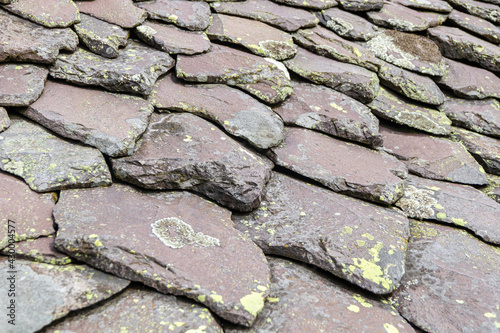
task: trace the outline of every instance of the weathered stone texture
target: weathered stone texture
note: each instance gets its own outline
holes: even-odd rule
[[[143,22],[147,17],[147,13],[133,4],[132,0],[95,0],[91,1],[78,1],[77,4],[80,12],[90,15],[107,22],[118,25],[124,28],[132,28]]]
[[[318,15],[321,23],[340,36],[349,39],[367,41],[374,37],[378,34],[378,27],[360,16],[342,10],[338,8],[331,8],[325,11]]]
[[[13,253],[16,259],[23,259],[36,262],[54,265],[65,265],[76,262],[67,255],[56,250],[54,246],[54,233],[45,237],[39,237],[35,239],[29,239],[16,243],[14,249],[15,249]],[[7,256],[9,248],[6,248],[0,253]]]
[[[481,19],[475,16],[464,13],[457,10],[453,10],[447,19],[456,24],[460,27],[467,30],[480,35],[491,42],[496,44],[500,44],[500,27],[499,27],[492,23]]]
[[[4,8],[17,15],[41,25],[51,28],[63,28],[68,27],[76,23],[80,22],[80,14],[78,8],[72,0],[18,0],[15,2],[3,7]]]
[[[384,0],[339,0],[339,5],[345,10],[354,12],[377,11],[383,8],[384,4]]]
[[[0,64],[0,106],[27,106],[37,100],[43,91],[45,82],[48,74],[48,70],[41,66],[25,64]]]
[[[1,107],[0,108],[0,132],[4,131],[6,129],[10,126],[11,122],[8,114],[5,108]]]

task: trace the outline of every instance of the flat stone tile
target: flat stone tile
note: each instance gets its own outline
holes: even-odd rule
[[[49,71],[44,67],[35,65],[25,64],[12,64],[0,64],[0,106],[27,106],[37,100],[44,90],[44,85]]]
[[[108,23],[115,24],[124,28],[132,28],[143,22],[147,17],[146,11],[135,6],[132,0],[95,0],[91,1],[76,1],[76,3],[80,12],[93,16]]]
[[[339,8],[331,8],[321,12],[318,16],[322,24],[340,36],[349,39],[367,41],[374,37],[378,34],[379,30],[377,26],[371,23],[361,16],[345,11]]]
[[[473,15],[470,15],[457,10],[453,10],[450,14],[448,18],[450,21],[456,24],[460,27],[464,29],[472,32],[482,36],[482,37],[495,44],[500,44],[500,28],[492,23],[479,18]]]
[[[78,8],[72,0],[19,0],[3,7],[7,10],[26,19],[46,27],[53,28],[62,28],[69,27],[76,23],[80,23],[80,14]]]

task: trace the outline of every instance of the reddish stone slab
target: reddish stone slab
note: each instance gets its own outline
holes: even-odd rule
[[[270,286],[268,265],[264,255],[258,247],[234,228],[228,210],[188,192],[144,192],[125,185],[116,184],[111,187],[68,191],[63,191],[54,211],[54,218],[60,229],[55,242],[56,248],[95,267],[128,279],[141,282],[162,292],[186,296],[204,304],[221,317],[235,323],[250,326],[263,307]]]
[[[323,11],[319,16],[320,22],[338,35],[348,39],[367,41],[377,35],[378,31],[378,27],[374,25],[362,17],[358,15],[350,13],[339,8],[331,8]]]
[[[469,14],[477,16],[485,19],[497,24],[500,23],[500,8],[498,7],[499,3],[493,4],[484,3],[492,1],[486,1],[460,0],[446,0],[449,2],[455,7],[463,10],[468,12]]]
[[[39,237],[35,239],[28,239],[24,241],[16,243],[14,249],[14,254],[16,259],[23,259],[36,262],[45,263],[53,265],[66,265],[75,262],[70,257],[63,253],[57,251],[54,246],[54,235],[50,235],[46,237]],[[6,248],[0,252],[3,255],[8,255],[9,248]]]
[[[453,10],[450,14],[448,19],[452,22],[456,24],[460,27],[482,36],[484,38],[495,44],[500,44],[500,28],[494,24],[490,22],[481,19],[475,16],[464,13],[457,10]]]
[[[436,17],[437,13],[420,12],[393,2],[385,2],[383,8],[379,11],[373,11],[367,12],[367,18],[373,23],[385,27],[407,32],[424,31],[430,27],[435,26],[442,23],[446,20],[446,16],[441,15],[441,19]]]
[[[41,25],[51,28],[62,28],[69,27],[74,24],[80,22],[80,15],[77,7],[72,0],[17,0],[17,1],[8,5],[3,7],[7,10],[17,15]]]
[[[41,95],[48,74],[48,70],[41,66],[25,64],[2,64],[0,67],[0,106],[27,106],[34,102]]]
[[[448,2],[441,0],[390,0],[390,1],[407,7],[421,10],[426,11],[445,13],[449,13],[453,10],[451,6]]]
[[[8,128],[10,125],[11,124],[10,119],[7,112],[5,108],[1,107],[0,108],[0,132],[1,132]]]
[[[122,27],[123,28],[132,28],[143,22],[147,17],[146,11],[135,6],[132,0],[95,0],[91,1],[80,1],[76,2],[80,12],[90,15],[102,20]]]
[[[488,195],[490,198],[500,203],[500,177],[498,176],[491,175],[487,174],[487,176],[489,183],[488,185],[481,188],[481,191]]]
[[[339,5],[345,10],[355,12],[376,11],[382,9],[384,5],[384,1],[382,0],[339,0]]]
[[[191,30],[205,30],[210,23],[210,9],[209,5],[203,2],[199,1],[171,0],[158,0],[135,4],[139,7],[146,10],[150,19],[160,20],[168,23],[172,23],[180,27]]]
[[[312,0],[308,1],[298,0],[271,0],[274,2],[281,4],[283,4],[296,7],[301,7],[316,10],[321,10],[333,7],[338,5],[338,2],[335,0]]]

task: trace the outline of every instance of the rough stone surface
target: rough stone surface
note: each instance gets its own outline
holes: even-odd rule
[[[498,317],[500,293],[497,287],[500,282],[500,252],[497,248],[479,241],[464,231],[429,223],[415,221],[411,223],[412,237],[409,244],[407,264],[407,273],[404,278],[404,283],[394,296],[398,309],[402,316],[425,331],[436,332],[498,332]]]
[[[113,157],[131,155],[134,150],[137,141],[147,128],[149,117],[153,110],[153,106],[142,98],[120,94],[115,94],[97,90],[73,86],[49,81],[46,86],[43,94],[37,101],[20,113],[58,134],[64,137],[77,140],[99,149],[102,153]]]
[[[92,52],[107,58],[115,58],[119,56],[119,48],[126,46],[128,42],[129,32],[119,26],[106,22],[85,14],[81,14],[81,22],[75,25],[74,28],[82,43]]]
[[[457,28],[441,26],[429,29],[428,30],[428,36],[436,42],[444,56],[454,59],[464,59],[476,63],[485,68],[496,72],[500,72],[500,47],[496,45],[469,34]]]
[[[31,261],[45,263],[53,265],[66,265],[75,262],[70,257],[63,253],[57,251],[54,247],[54,235],[50,235],[46,237],[41,237],[34,239],[29,239],[15,244],[14,251],[14,255],[16,259],[23,259]],[[9,255],[8,248],[1,251],[1,255]]]
[[[263,333],[286,332],[294,333],[307,332],[327,332],[331,331],[352,333],[359,332],[387,332],[414,333],[413,329],[395,310],[388,302],[377,297],[356,291],[340,282],[321,275],[303,265],[286,260],[274,258],[269,258],[272,275],[271,293],[265,307],[252,329],[248,330],[237,327],[225,327],[225,332],[230,333],[250,332],[254,333],[259,332]]]
[[[500,23],[500,10],[499,6],[500,3],[492,4],[484,3],[492,1],[488,1],[482,2],[483,1],[463,0],[446,0],[449,2],[455,7],[466,11],[470,14],[483,18],[492,22],[498,24]]]
[[[80,316],[70,317],[50,326],[42,332],[63,332],[68,333],[91,332],[100,332],[104,330],[115,332],[125,331],[130,332],[159,332],[166,331],[175,333],[194,332],[224,333],[222,329],[208,309],[198,305],[188,300],[170,295],[163,295],[144,287],[132,286],[125,290],[122,294],[98,307],[82,311]]]
[[[446,1],[438,0],[391,0],[389,1],[394,2],[404,6],[420,10],[427,11],[445,13],[449,13],[452,11],[452,7]]]
[[[408,126],[419,130],[438,135],[448,135],[451,131],[451,120],[447,118],[446,114],[437,110],[415,104],[403,97],[381,87],[378,95],[373,101],[368,104],[374,114],[397,124]]]
[[[185,54],[189,55],[201,53],[208,51],[211,47],[211,44],[206,34],[201,31],[187,31],[170,24],[167,25],[151,21],[148,21],[134,29],[139,38],[148,44],[156,48],[171,54]]]
[[[37,24],[30,22],[8,13],[0,9],[0,30],[3,32],[0,35],[0,61],[24,61],[42,63],[50,63],[54,62],[61,49],[71,51],[76,50],[78,42],[78,36],[70,29],[51,29],[45,28]]]
[[[44,85],[48,74],[48,70],[41,66],[25,64],[0,64],[0,106],[28,106],[40,96],[44,88]]]
[[[468,30],[481,36],[486,39],[495,44],[500,44],[500,27],[499,27],[492,23],[481,19],[473,15],[470,15],[453,9],[448,18],[450,21],[456,24],[463,29]]]
[[[304,129],[289,127],[287,131],[286,139],[283,144],[276,148],[272,148],[268,154],[277,165],[284,167],[304,176],[315,180],[337,192],[379,203],[392,204],[402,196],[404,188],[403,179],[407,174],[407,170],[403,163],[388,154],[353,144],[344,142],[316,132]],[[331,156],[338,157],[333,160]]]
[[[68,188],[102,186],[109,185],[111,181],[111,176],[103,156],[97,149],[78,145],[56,137],[47,130],[31,122],[18,117],[11,117],[12,125],[0,135],[0,169],[23,178],[33,191],[44,192]]]
[[[463,127],[476,132],[497,137],[500,137],[500,101],[491,98],[483,100],[475,101],[452,98],[448,98],[444,104],[439,107],[440,110],[445,113],[452,121],[453,125]]]
[[[338,2],[335,0],[311,0],[307,1],[301,0],[271,0],[274,2],[291,6],[308,8],[309,9],[321,10],[333,7],[338,5]]]
[[[212,39],[239,45],[245,47],[253,53],[258,55],[272,58],[278,60],[284,60],[294,56],[297,52],[297,48],[290,34],[258,21],[234,16],[219,14],[212,15],[212,22],[207,32],[208,36]]]
[[[380,132],[383,137],[385,150],[393,154],[407,166],[410,172],[414,173],[422,177],[459,183],[475,185],[483,185],[487,184],[487,179],[483,169],[467,151],[467,149],[461,144],[447,139],[430,136],[422,133],[410,133],[386,126],[380,126]]]
[[[344,63],[321,56],[300,47],[297,54],[293,59],[284,62],[288,69],[305,78],[317,84],[323,84],[356,99],[362,102],[369,102],[377,95],[379,88],[379,80],[376,74],[364,68],[354,65]]]
[[[397,210],[383,208],[341,195],[313,185],[309,185],[279,173],[274,173],[265,191],[260,207],[248,215],[233,215],[236,227],[247,235],[267,254],[273,254],[291,258],[315,265],[361,287],[377,294],[385,294],[393,291],[398,285],[404,273],[406,246],[409,235],[408,219]]]
[[[218,13],[222,13],[251,18],[271,25],[286,31],[295,31],[301,28],[316,26],[319,21],[313,14],[305,10],[277,4],[268,0],[252,0],[254,1],[236,2],[226,2],[228,3],[216,2],[211,5],[213,10]]]
[[[78,1],[77,4],[80,12],[90,15],[102,20],[122,27],[123,28],[132,28],[143,22],[147,17],[147,13],[133,4],[132,0],[95,0],[91,1]]]
[[[378,75],[382,84],[396,91],[413,100],[433,105],[439,105],[443,104],[445,100],[445,96],[433,80],[428,77],[417,74],[403,69],[388,63],[384,62],[380,68]]]
[[[295,82],[293,86],[294,92],[290,97],[278,107],[274,108],[274,111],[279,114],[287,125],[294,125],[316,130],[331,135],[375,146],[382,146],[382,140],[378,131],[379,121],[370,111],[365,105],[343,94],[326,87],[318,86],[306,83],[299,83]]]
[[[251,325],[262,308],[270,286],[268,264],[261,250],[233,227],[229,211],[188,192],[142,192],[128,186],[115,184],[111,187],[79,190],[63,191],[54,211],[54,218],[60,229],[55,242],[56,248],[98,268],[128,279],[141,282],[162,292],[186,296],[204,304],[221,317],[232,322],[245,325]]]
[[[82,48],[78,48],[75,53],[69,54],[59,55],[56,62],[50,69],[50,75],[55,78],[59,79],[63,79],[70,82],[83,85],[95,85],[100,86],[111,91],[137,93],[146,95],[150,93],[153,86],[159,76],[165,73],[174,66],[175,61],[166,53],[143,46],[136,42],[130,41],[127,46],[122,50],[117,58],[113,59],[104,58],[94,54]]]
[[[133,156],[112,160],[114,173],[118,178],[146,188],[155,189],[190,189],[203,194],[223,205],[237,210],[248,211],[253,209],[259,205],[261,194],[269,178],[273,164],[269,161],[248,150],[229,137],[220,130],[204,120],[191,114],[185,113],[181,114],[160,115],[153,114],[147,132],[143,135],[142,144]]]
[[[210,23],[210,9],[209,5],[203,2],[199,1],[171,0],[157,0],[148,2],[138,3],[137,6],[147,11],[149,18],[163,21],[168,23],[172,23],[182,28],[193,30],[205,30]]]
[[[22,241],[48,235],[54,233],[52,217],[52,209],[55,203],[55,193],[40,194],[32,191],[21,179],[0,171],[0,249],[5,248],[9,243]],[[14,245],[15,250],[18,245]]]
[[[266,149],[280,144],[284,138],[284,130],[283,121],[268,106],[264,105],[241,91],[224,85],[208,85],[202,84],[190,85],[182,84],[173,74],[169,74],[157,82],[149,99],[160,112],[168,110],[172,111],[189,112],[217,123],[228,133],[244,139],[257,148]]]
[[[379,58],[399,67],[421,73],[436,76],[441,76],[445,74],[446,70],[446,65],[444,60],[437,45],[429,39],[419,35],[396,31],[397,30],[385,30],[369,41],[364,45]]]
[[[369,20],[378,25],[394,29],[401,31],[410,32],[423,31],[429,28],[429,27],[438,25],[442,23],[446,20],[446,16],[434,13],[416,11],[412,9],[398,4],[394,2],[385,2],[383,8],[379,11],[371,11],[366,14]]]
[[[188,81],[206,83],[224,83],[244,90],[265,102],[270,104],[274,104],[282,101],[292,94],[292,90],[286,68],[280,68],[277,64],[246,52],[220,45],[213,45],[211,52],[189,57],[181,55],[177,57],[176,73],[177,77]]]
[[[454,94],[460,97],[471,99],[484,99],[490,97],[500,98],[500,78],[493,73],[486,70],[448,59],[446,59],[446,63],[448,70],[446,74],[437,81],[438,84],[453,91]]]
[[[489,183],[488,185],[481,188],[481,191],[485,193],[492,199],[500,203],[500,177],[498,176],[491,175],[487,174],[487,176]]]
[[[114,277],[84,265],[73,265],[59,266],[42,263],[35,263],[23,260],[15,260],[15,267],[15,306],[24,311],[15,318],[15,331],[12,330],[12,325],[6,320],[0,321],[0,331],[5,332],[35,332],[54,321],[63,317],[71,311],[87,307],[112,296],[127,287],[129,281]],[[0,257],[0,279],[5,282],[11,276],[9,262]]]
[[[3,7],[7,10],[17,15],[41,25],[51,28],[61,27],[62,28],[68,27],[80,21],[80,17],[78,9],[74,2],[71,0],[20,0]]]
[[[1,107],[0,108],[0,132],[1,132],[8,128],[10,125],[11,124],[10,119],[7,112],[5,108]]]
[[[344,9],[348,11],[357,12],[372,11],[376,11],[382,9],[384,5],[384,1],[382,0],[339,0],[339,5]]]
[[[374,37],[378,34],[378,27],[360,16],[348,12],[337,8],[331,8],[323,11],[319,16],[320,22],[338,35],[348,39],[367,41]]]

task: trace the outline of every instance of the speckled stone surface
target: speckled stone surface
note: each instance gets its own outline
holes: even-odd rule
[[[44,67],[27,64],[0,64],[0,106],[27,106],[37,100],[43,91],[45,82],[49,71]]]
[[[34,0],[17,0],[17,1],[8,5],[3,7],[7,10],[17,15],[41,25],[51,28],[63,28],[68,27],[80,21],[80,14],[78,8],[72,0]]]
[[[133,4],[132,0],[94,0],[92,1],[76,1],[77,5],[80,12],[90,15],[107,22],[126,28],[131,28],[136,26],[143,22],[147,17],[147,13]]]
[[[376,36],[378,32],[378,27],[360,16],[343,10],[338,8],[330,8],[322,12],[319,17],[322,24],[342,37],[350,39],[366,41]]]

